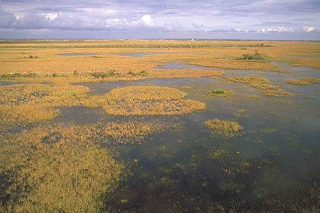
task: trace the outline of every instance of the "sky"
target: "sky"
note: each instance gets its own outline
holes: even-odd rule
[[[111,0],[107,1],[99,0],[86,1],[82,0],[0,0],[0,39],[7,39],[256,39],[289,40],[320,40],[320,0],[170,0]]]

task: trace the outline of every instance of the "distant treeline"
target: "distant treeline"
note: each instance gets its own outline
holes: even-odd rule
[[[113,44],[91,45],[8,45],[0,46],[0,48],[12,48],[31,49],[35,49],[56,48],[60,49],[79,48],[208,48],[213,47],[217,48],[234,47],[244,48],[251,47],[272,47],[272,45],[267,45],[262,43],[260,44],[221,44],[199,43],[195,43],[193,44]]]

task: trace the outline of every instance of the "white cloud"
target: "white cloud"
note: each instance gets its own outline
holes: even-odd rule
[[[131,24],[126,20],[128,19],[123,19],[115,18],[113,19],[107,19],[106,22],[106,27],[111,28],[121,28],[129,26]]]
[[[241,33],[242,32],[247,33],[250,31],[247,29],[236,28],[234,29],[236,32],[240,32]]]
[[[262,33],[275,32],[292,32],[296,31],[291,27],[287,27],[282,26],[278,27],[275,27],[263,28],[259,30],[257,30],[258,33]]]
[[[81,12],[81,10],[84,11],[86,13],[100,15],[104,15],[109,16],[114,15],[118,13],[118,11],[113,9],[97,8],[83,8],[85,9],[80,9]]]
[[[152,15],[145,14],[147,15],[143,15],[141,18],[142,23],[146,26],[150,27],[154,27],[155,25],[154,21],[151,16]]]
[[[310,32],[316,30],[316,28],[311,26],[306,26],[302,27],[303,31],[308,32]]]
[[[58,14],[56,13],[49,13],[45,14],[46,19],[53,20],[57,18],[58,16]]]

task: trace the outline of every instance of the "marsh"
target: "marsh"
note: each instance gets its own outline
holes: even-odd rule
[[[46,41],[0,42],[0,133],[0,192],[1,212],[31,211],[36,212],[160,212],[203,212],[302,212],[316,212],[320,207],[320,143],[320,83],[320,60],[316,57],[320,48],[320,42],[290,42],[262,41],[185,41],[165,40],[157,41],[86,40],[80,41]],[[244,61],[239,58],[257,53],[268,60],[258,60],[247,56]],[[38,55],[36,59],[23,58],[30,55]]]

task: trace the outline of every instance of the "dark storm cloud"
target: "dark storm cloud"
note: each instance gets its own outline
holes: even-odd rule
[[[128,38],[138,38],[142,35],[146,38],[155,36],[167,38],[191,37],[208,38],[219,38],[223,35],[236,38],[267,38],[282,39],[286,35],[289,39],[293,38],[320,39],[319,34],[320,1],[316,0],[254,0],[250,1],[244,0],[195,0],[191,1],[187,0],[156,0],[152,1],[138,0],[113,0],[109,1],[99,0],[88,1],[78,0],[0,0],[0,24],[1,32],[0,37],[9,39],[16,30],[21,38],[32,36],[42,37],[59,36],[63,38],[86,38],[90,36],[99,38],[105,36],[106,38],[116,36]]]

